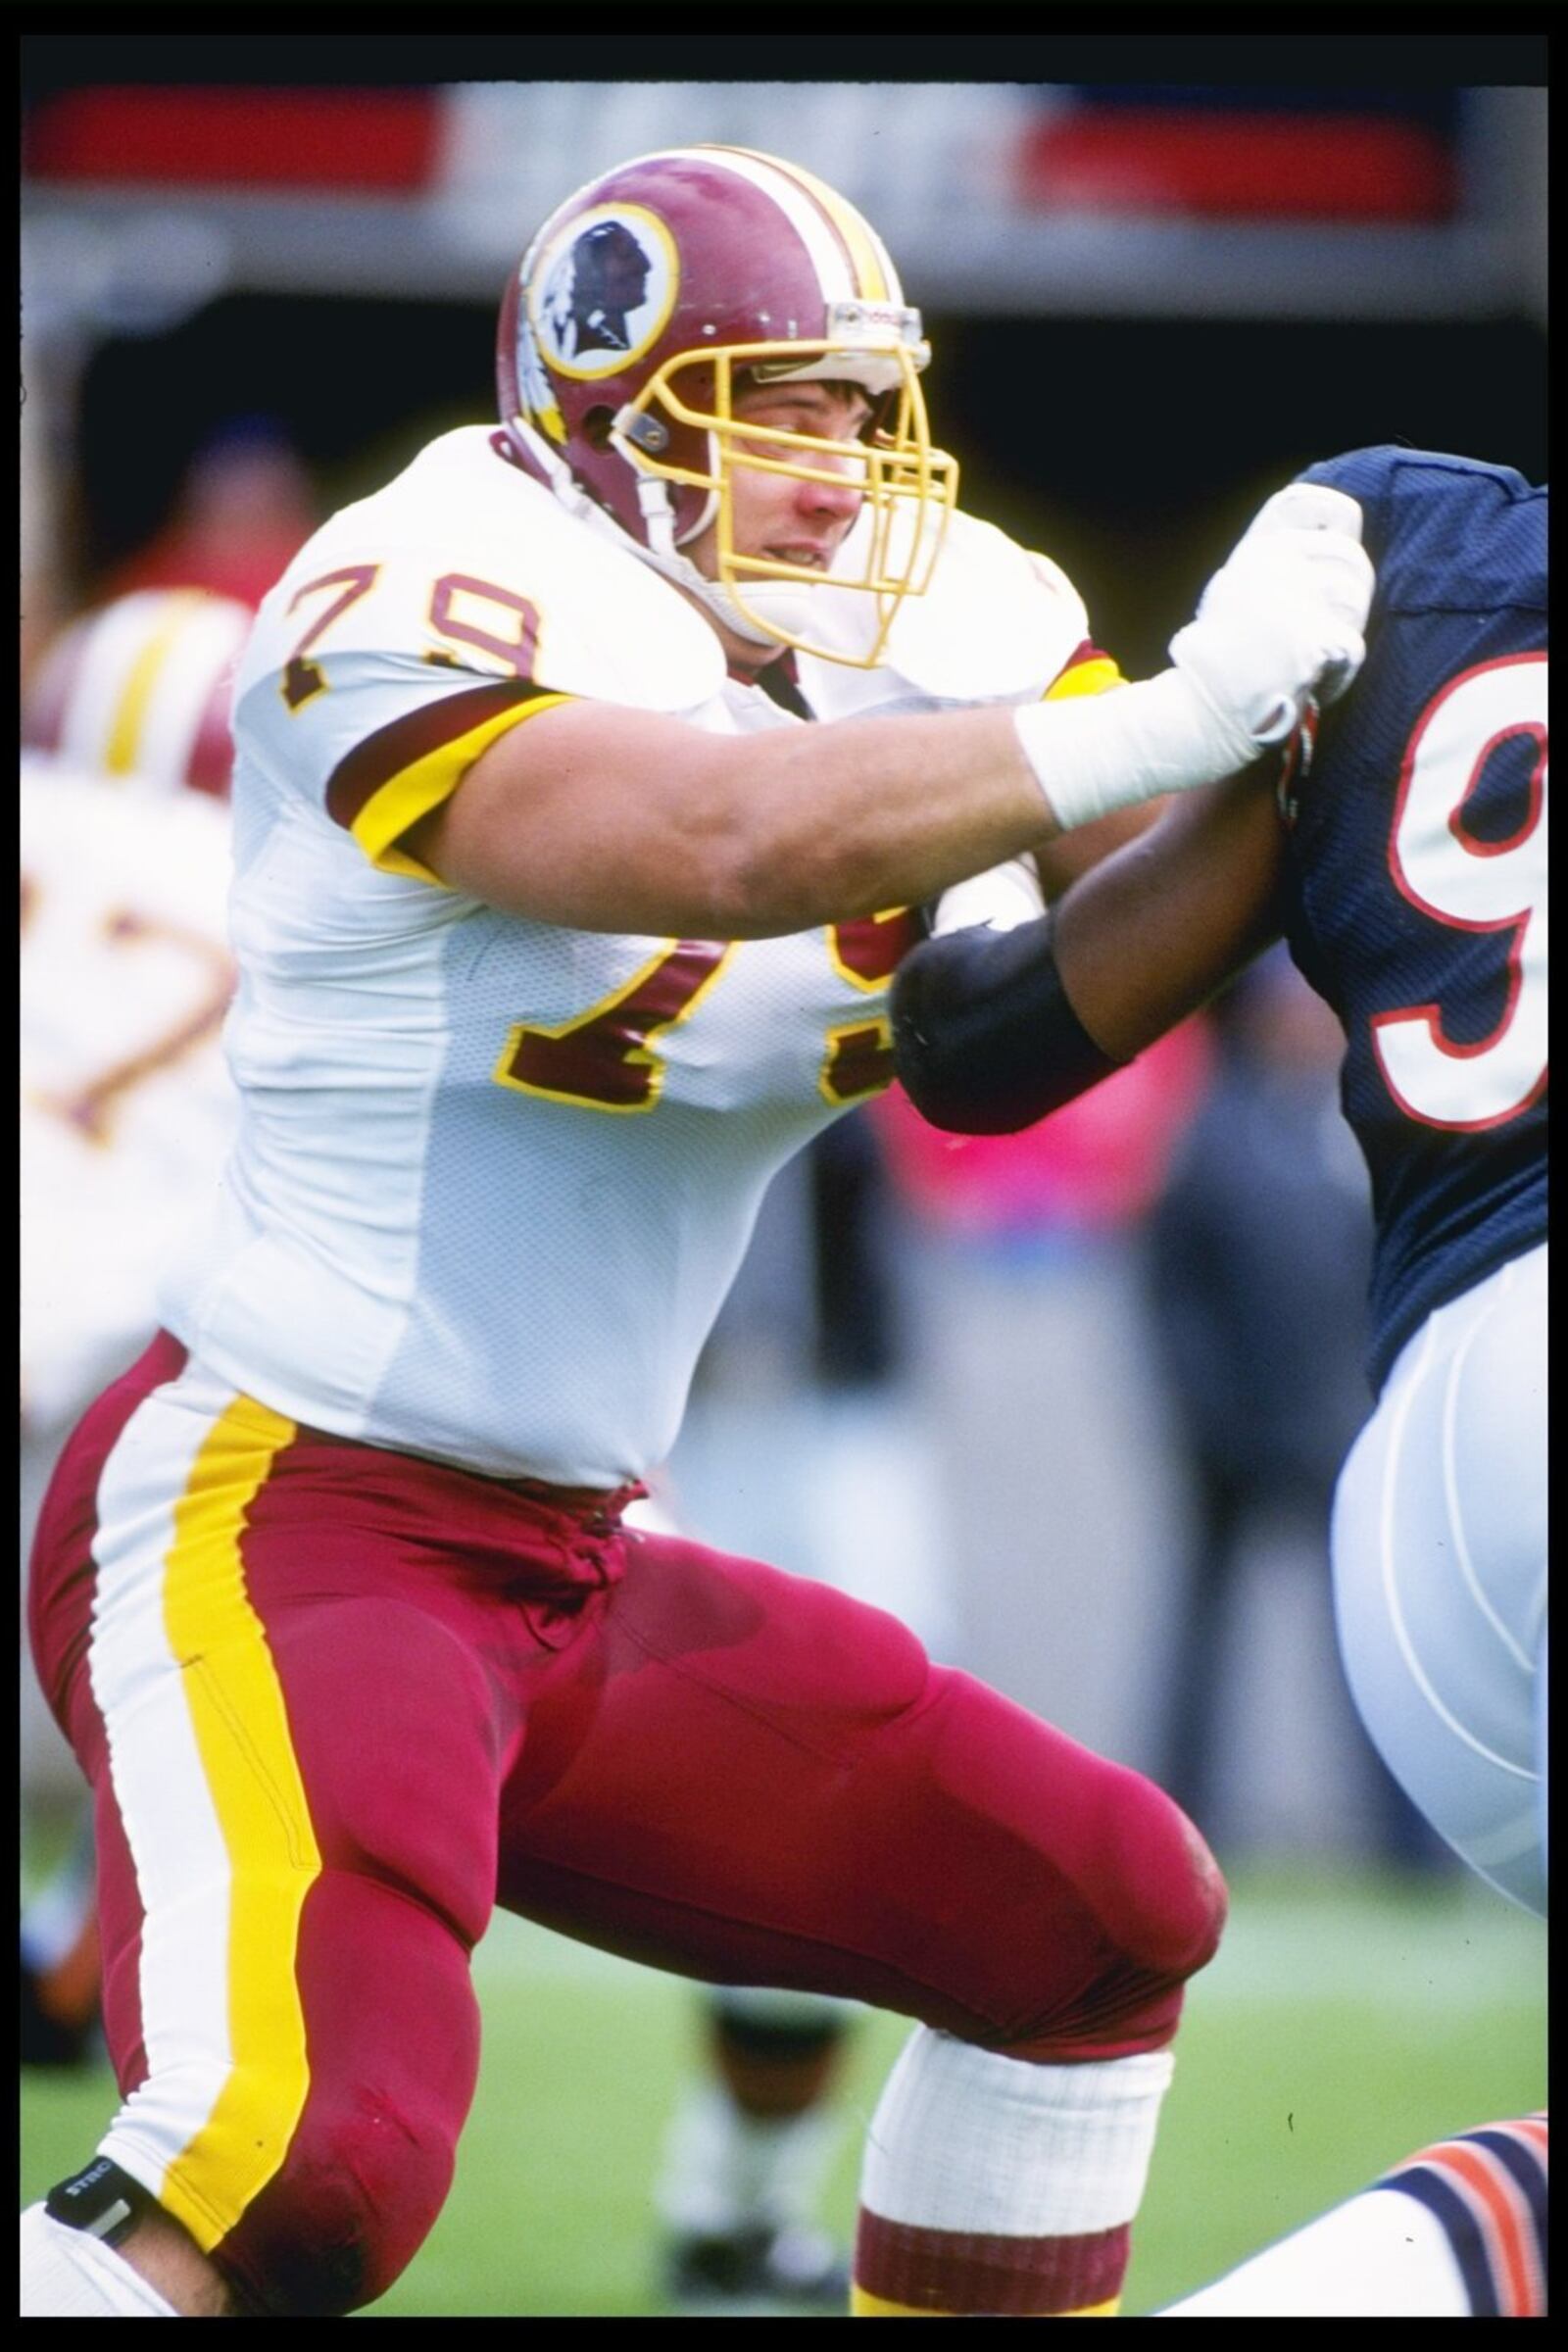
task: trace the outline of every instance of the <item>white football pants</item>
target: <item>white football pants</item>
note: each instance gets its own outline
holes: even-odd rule
[[[1545,1910],[1544,1703],[1546,1633],[1546,1249],[1544,1245],[1503,1266],[1432,1315],[1405,1347],[1338,1481],[1333,1525],[1335,1597],[1342,1658],[1362,1720],[1393,1774],[1445,1839],[1487,1881],[1533,1911]]]

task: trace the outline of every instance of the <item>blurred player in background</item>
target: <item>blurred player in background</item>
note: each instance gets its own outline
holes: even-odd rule
[[[64,630],[43,658],[24,705],[21,790],[21,1537],[24,1562],[42,1496],[62,1442],[99,1388],[138,1354],[157,1326],[155,1276],[194,1217],[208,1207],[232,1128],[234,1098],[218,1041],[233,983],[224,917],[229,869],[227,698],[251,612],[232,599],[160,590],[122,598]],[[24,1914],[22,1933],[22,2057],[34,2062],[65,2063],[82,2052],[99,2010],[90,1833],[86,1832]],[[24,1649],[22,1678],[23,1795],[76,1802],[80,1775],[43,1707]]]
[[[1332,1520],[1333,1577],[1342,1658],[1361,1717],[1394,1776],[1448,1844],[1491,1884],[1534,1911],[1545,1909],[1545,1859],[1546,494],[1503,466],[1385,447],[1330,460],[1303,477],[1356,496],[1379,572],[1364,670],[1352,696],[1323,718],[1309,767],[1286,792],[1283,822],[1265,790],[1247,781],[1186,804],[1070,891],[1049,919],[922,945],[900,975],[896,1012],[901,1073],[924,1112],[945,1127],[1009,1127],[1043,1115],[1160,1035],[1283,929],[1299,968],[1339,1015],[1347,1040],[1341,1100],[1370,1170],[1375,1223],[1370,1371],[1378,1403],[1340,1474]]]
[[[494,1905],[697,1978],[845,1993],[920,2020],[881,2100],[868,2148],[857,2291],[866,2314],[1103,2312],[1117,2298],[1187,1979],[1215,1948],[1224,1897],[1207,1849],[1169,1799],[926,1655],[897,1620],[803,1579],[620,1523],[625,1503],[670,1451],[690,1376],[774,1167],[889,1078],[885,983],[915,926],[899,908],[1108,813],[1237,771],[1294,730],[1308,693],[1354,671],[1370,582],[1350,501],[1327,490],[1259,518],[1157,678],[1111,693],[1064,578],[953,508],[955,469],[930,444],[918,379],[928,352],[880,241],[830,189],[771,158],[716,147],[639,159],[566,200],[524,257],[502,318],[502,428],[453,432],[316,536],[265,603],[237,683],[235,941],[242,980],[226,1042],[242,1094],[239,1140],[217,1209],[164,1294],[170,1333],[89,1411],[57,1470],[35,1546],[34,1638],[44,1682],[98,1793],[107,2033],[124,2102],[94,2162],[24,2217],[25,2309],[40,2317],[342,2313],[373,2300],[420,2244],[445,2197],[478,2057],[468,1955]]]
[[[263,415],[239,415],[223,419],[197,448],[182,475],[170,514],[152,537],[116,566],[108,580],[106,594],[116,598],[141,589],[201,587],[256,608],[319,520],[318,495],[302,459],[280,424]]]

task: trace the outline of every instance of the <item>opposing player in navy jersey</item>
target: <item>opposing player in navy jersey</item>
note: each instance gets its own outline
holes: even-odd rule
[[[1313,466],[1305,476],[1354,495],[1378,576],[1361,676],[1277,788],[1252,775],[1187,801],[1071,888],[1048,918],[929,938],[905,959],[894,988],[894,1031],[901,1078],[925,1116],[956,1131],[1000,1132],[1025,1126],[1083,1091],[1193,1010],[1282,930],[1298,964],[1346,1028],[1342,1101],[1370,1171],[1376,1223],[1369,1373],[1378,1401],[1339,1477],[1331,1546],[1341,1653],[1359,1711],[1388,1764],[1446,1839],[1489,1882],[1538,1912],[1545,1900],[1546,492],[1500,466],[1385,446]],[[1544,2315],[1545,2129],[1544,2117],[1469,2134],[1410,2164],[1164,2316]]]
[[[1343,1104],[1371,1171],[1376,1226],[1370,1374],[1378,1401],[1339,1479],[1332,1535],[1341,1651],[1359,1710],[1391,1768],[1446,1840],[1488,1881],[1538,1911],[1544,1903],[1545,1469],[1546,493],[1505,467],[1396,447],[1353,451],[1306,473],[1356,497],[1378,575],[1365,665],[1351,695],[1322,717],[1311,759],[1274,792],[1253,774],[1174,807],[1155,827],[1076,884],[1051,915],[1004,932],[980,927],[926,941],[901,967],[894,1017],[902,1079],[926,1117],[953,1130],[1003,1131],[1029,1124],[1128,1059],[1198,1004],[1283,929],[1298,965],[1346,1027]]]

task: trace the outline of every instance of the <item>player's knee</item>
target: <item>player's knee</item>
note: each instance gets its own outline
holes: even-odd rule
[[[1170,2041],[1179,2019],[1183,1985],[1216,1950],[1226,1912],[1224,1882],[1204,1841],[1178,1806],[1143,1775],[1100,1756],[964,1676],[939,1669],[940,1695],[924,1719],[933,1776],[943,1791],[961,1800],[955,1811],[935,1810],[949,1836],[941,1848],[966,1876],[978,1938],[956,1954],[956,1983],[969,2020],[984,2020],[988,2030],[975,2035],[1036,2060],[1072,2062],[1155,2049]],[[975,2027],[935,2018],[963,2036]]]
[[[1104,1802],[1103,1864],[1097,1870],[1095,1895],[1123,1951],[1140,1966],[1177,1983],[1185,1982],[1214,1957],[1229,1906],[1225,1883],[1207,1843],[1182,1809],[1151,1781],[1125,1768],[1109,1767],[1114,1777]]]
[[[1064,1859],[1077,1920],[1063,1917],[1058,1889],[1051,1923],[1077,1958],[1065,1971],[1056,1957],[1056,1937],[1048,1935],[1037,1960],[1040,1988],[1027,2023],[1010,2045],[1013,2054],[1049,2061],[1127,2055],[1167,2045],[1177,2030],[1186,1983],[1215,1954],[1228,1904],[1224,1882],[1203,1839],[1179,1807],[1152,1783],[1133,1771],[1093,1758],[1089,1789],[1081,1794],[1077,1837]]]
[[[253,2310],[271,2316],[343,2316],[374,2301],[396,2280],[426,2237],[450,2190],[455,2159],[457,2129],[433,2104],[421,2111],[367,2091],[308,2111],[284,2166],[216,2252]]]

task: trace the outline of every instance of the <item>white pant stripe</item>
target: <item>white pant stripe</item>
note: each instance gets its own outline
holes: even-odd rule
[[[93,1691],[106,1725],[113,1789],[135,1868],[144,1916],[139,1987],[149,2077],[122,2109],[102,2148],[156,2196],[168,2167],[207,2121],[230,2069],[227,1961],[229,1868],[226,1846],[164,1621],[162,1563],[174,1542],[173,1508],[213,1423],[206,1413],[171,1416],[162,1390],[146,1399],[129,1420],[105,1468],[98,1498],[98,1580],[89,1661]],[[168,1793],[178,1788],[181,1802],[172,1808]]]

